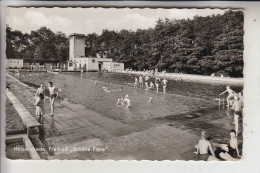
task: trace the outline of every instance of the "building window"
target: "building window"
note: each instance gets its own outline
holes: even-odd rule
[[[95,59],[92,59],[92,63],[95,63]]]

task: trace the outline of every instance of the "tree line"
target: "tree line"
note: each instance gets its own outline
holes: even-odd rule
[[[135,70],[152,69],[166,70],[167,72],[171,72],[208,75],[213,73],[226,75],[234,77],[243,77],[243,41],[244,29],[243,31],[244,18],[243,11],[237,10],[236,11],[228,10],[222,15],[213,15],[204,17],[196,16],[192,19],[184,19],[180,20],[172,19],[159,19],[156,23],[155,27],[147,29],[139,29],[136,31],[126,30],[116,31],[104,29],[101,35],[94,33],[86,35],[86,56],[96,56],[97,52],[101,56],[114,59],[113,61],[125,63],[125,67]],[[69,56],[69,41],[67,36],[61,32],[54,33],[50,29],[43,27],[29,34],[18,31],[14,31],[7,25],[7,58],[18,58],[29,59],[37,61],[50,61],[54,60],[63,61],[67,61]]]

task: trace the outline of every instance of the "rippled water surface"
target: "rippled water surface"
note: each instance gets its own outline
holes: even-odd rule
[[[136,120],[144,120],[173,115],[177,115],[179,114],[216,106],[216,102],[212,99],[218,97],[219,93],[224,91],[226,86],[218,84],[210,84],[180,81],[169,80],[167,87],[167,91],[166,95],[161,92],[157,93],[153,91],[150,92],[140,88],[136,89],[130,86],[127,86],[126,83],[134,83],[134,75],[130,76],[126,74],[89,72],[83,73],[82,78],[80,73],[73,72],[71,73],[63,73],[60,75],[41,72],[22,72],[20,76],[21,81],[25,81],[33,84],[38,85],[42,82],[46,84],[51,80],[57,88],[62,87],[63,89],[61,96],[70,100],[71,102],[83,105],[88,109],[90,109],[99,113],[103,116],[107,116],[120,121],[125,122]],[[127,110],[122,107],[117,107],[116,105],[117,99],[122,97],[128,93],[133,107]],[[242,90],[242,87],[239,87],[230,85],[232,89],[238,92]],[[104,92],[102,88],[105,84],[111,92]],[[153,97],[152,103],[148,103],[149,97]],[[121,87],[123,87],[123,91],[117,90]],[[160,86],[160,91],[162,90],[162,86]],[[95,84],[95,80],[97,80],[97,84]]]

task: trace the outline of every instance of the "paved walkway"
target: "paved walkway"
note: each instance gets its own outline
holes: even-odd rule
[[[42,131],[43,142],[49,147],[50,159],[96,159],[101,160],[105,159],[122,160],[184,160],[197,159],[193,153],[194,147],[198,140],[200,131],[207,129],[218,139],[222,142],[228,140],[229,131],[233,126],[229,117],[223,115],[223,111],[217,112],[212,116],[207,116],[207,112],[200,112],[170,117],[172,116],[145,121],[126,124],[101,115],[78,104],[74,104],[66,100],[58,100],[55,104],[55,113],[54,117],[47,116],[50,113],[49,100],[46,100],[45,104],[44,127]],[[26,87],[19,82],[14,80],[7,76],[7,80],[10,84],[10,89],[29,111],[35,117],[34,97],[36,89]]]

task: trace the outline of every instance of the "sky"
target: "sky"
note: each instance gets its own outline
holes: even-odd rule
[[[136,9],[122,8],[57,8],[25,8],[27,7],[19,8],[14,8],[8,7],[6,17],[6,23],[14,30],[19,30],[25,33],[30,33],[32,30],[36,30],[43,26],[45,26],[55,32],[61,31],[67,35],[75,33],[85,34],[94,33],[101,34],[103,29],[113,30],[118,31],[125,29],[135,31],[138,29],[147,29],[155,26],[156,22],[159,18],[164,19],[166,18],[171,19],[185,19],[189,18],[192,19],[196,15],[201,16],[205,16],[215,14],[222,14],[226,11],[222,9],[155,9],[145,8],[141,9],[135,8]]]

